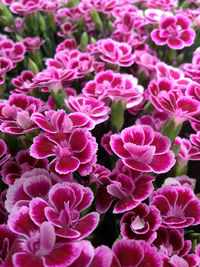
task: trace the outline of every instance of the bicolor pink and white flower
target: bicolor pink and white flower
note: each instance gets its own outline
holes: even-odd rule
[[[175,229],[179,228],[181,229],[192,225],[196,225],[200,223],[200,200],[196,199],[194,192],[190,188],[177,186],[166,186],[159,189],[152,194],[150,204],[155,205],[160,212],[162,219],[162,226]]]
[[[122,217],[120,221],[120,223],[121,235],[126,239],[143,240],[151,244],[156,237],[156,230],[160,227],[161,221],[160,213],[158,209],[156,207],[152,206],[147,206],[146,204],[142,203],[135,208],[125,213]]]
[[[9,218],[8,223],[9,228],[15,233],[21,236],[18,240],[19,249],[12,254],[12,258],[13,266],[23,267],[27,264],[32,267],[37,265],[39,267],[47,266],[50,267],[55,266],[57,267],[68,266],[79,257],[81,251],[81,247],[79,243],[75,242],[60,242],[56,240],[56,236],[54,226],[49,222],[45,221],[38,227],[32,220],[30,216],[30,212],[28,207],[22,207],[17,214],[10,214]]]
[[[97,100],[93,98],[90,98],[82,96],[78,96],[76,97],[70,96],[68,100],[65,100],[66,105],[69,107],[72,112],[77,112],[82,113],[86,115],[93,121],[94,121],[95,125],[103,122],[107,120],[111,111],[110,107],[106,106],[104,102]]]
[[[23,40],[22,42],[26,49],[26,52],[31,52],[35,51],[39,49],[41,45],[45,43],[45,40],[43,40],[41,41],[39,37],[28,37],[24,39]]]
[[[113,213],[120,213],[128,211],[134,208],[140,204],[140,202],[144,200],[149,197],[153,190],[153,185],[152,183],[154,179],[153,175],[145,174],[141,173],[131,169],[125,165],[123,163],[120,159],[116,164],[116,169],[111,172],[113,173],[108,174],[103,170],[104,175],[97,178],[98,190],[96,201],[96,207],[99,212],[102,213],[106,212],[110,206],[114,202],[112,201],[118,200],[114,206]],[[142,191],[140,190],[141,186],[143,189]]]
[[[2,139],[0,139],[0,166],[8,160],[10,156],[11,155],[7,153],[7,151],[8,149],[6,144],[4,140]]]
[[[76,240],[81,240],[91,234],[97,226],[99,221],[99,214],[96,212],[91,212],[84,216],[80,218],[80,213],[84,210],[91,205],[94,197],[92,192],[90,188],[82,186],[77,183],[63,183],[61,184],[57,184],[51,187],[48,196],[48,202],[43,200],[42,198],[34,198],[30,203],[30,216],[36,225],[40,225],[46,220],[50,223],[55,227],[55,234],[60,237],[66,238],[68,240],[72,241]]]
[[[2,132],[10,133],[11,134],[22,134],[24,133],[38,128],[38,127],[31,118],[31,115],[35,112],[42,112],[47,108],[41,100],[37,98],[23,94],[14,94],[9,97],[8,101],[0,105],[0,120],[1,124],[0,128]]]
[[[172,151],[170,151],[171,142],[168,138],[153,130],[150,126],[144,125],[137,125],[126,128],[119,134],[115,134],[111,136],[110,144],[113,151],[116,154],[120,157],[125,165],[132,169],[139,171],[147,172],[164,173],[170,170],[175,163],[174,155]]]
[[[81,175],[87,175],[91,170],[93,165],[96,161],[97,144],[94,137],[86,130],[79,128],[73,130],[70,132],[60,132],[54,133],[46,132],[35,137],[33,144],[30,148],[30,155],[37,159],[42,159],[51,156],[55,156],[54,160],[49,164],[60,174],[67,174],[78,170]]]
[[[195,31],[191,28],[191,24],[190,20],[186,17],[181,15],[177,15],[175,16],[171,16],[163,17],[160,22],[159,27],[159,29],[154,29],[151,33],[151,37],[154,42],[158,45],[163,45],[167,44],[171,49],[182,49],[185,47],[191,46],[194,42],[195,36]]]

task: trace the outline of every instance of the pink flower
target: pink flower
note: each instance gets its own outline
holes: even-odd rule
[[[35,224],[40,225],[47,219],[55,228],[55,234],[60,237],[66,238],[71,241],[76,240],[80,240],[88,236],[97,227],[99,220],[99,214],[96,212],[92,212],[83,217],[79,218],[81,212],[91,205],[94,197],[92,192],[90,188],[83,187],[77,183],[63,183],[54,185],[49,192],[48,201],[49,202],[45,202],[42,198],[34,198],[30,203],[30,215]]]
[[[15,157],[16,162],[13,160],[11,160],[7,162],[2,166],[2,171],[1,171],[3,182],[9,185],[12,185],[16,179],[20,178],[23,173],[27,171],[29,171],[35,168],[42,168],[47,169],[48,165],[48,160],[46,159],[36,159],[30,156],[29,150],[22,150],[18,152]]]
[[[18,235],[10,230],[8,226],[4,224],[1,224],[0,227],[0,233],[1,231],[0,240],[0,249],[1,247],[0,256],[0,264],[2,267],[7,266],[13,267],[11,254],[13,249],[16,245],[18,241]]]
[[[69,39],[71,38],[64,40],[63,42],[59,43],[56,49],[56,53],[57,53],[64,50],[70,51],[75,49],[76,47],[76,43],[75,39]]]
[[[40,0],[40,10],[48,13],[54,13],[56,10],[57,9],[61,6],[61,4],[59,0],[53,0],[55,1],[49,0]]]
[[[97,98],[99,100],[106,101],[107,98],[110,98],[111,100],[118,101],[120,100],[125,103],[127,108],[130,108],[135,106],[142,102],[143,98],[143,87],[139,85],[137,79],[131,75],[125,74],[114,73],[113,71],[109,70],[108,71],[102,72],[96,75],[95,80],[91,81],[90,80],[82,90],[83,94],[89,97]]]
[[[167,44],[171,49],[182,49],[185,47],[191,46],[194,42],[195,36],[195,32],[191,27],[191,23],[187,17],[181,15],[177,15],[175,16],[171,16],[162,18],[160,22],[160,28],[158,29],[154,29],[151,33],[151,37],[154,42],[158,45],[163,45]]]
[[[29,93],[33,90],[32,85],[33,79],[35,76],[36,75],[32,72],[27,70],[23,71],[22,71],[21,75],[20,75],[17,77],[12,79],[12,84],[16,87],[13,91],[12,89],[12,93]]]
[[[194,121],[195,119],[195,115],[199,114],[200,106],[200,102],[188,96],[184,96],[179,90],[172,90],[173,82],[168,79],[164,78],[160,80],[156,82],[157,81],[151,81],[148,88],[150,95],[150,99],[153,104],[156,108],[156,109],[160,111],[164,111],[168,113],[174,118],[176,123],[178,124],[183,122],[187,120],[191,120]]]
[[[22,42],[26,49],[26,52],[32,52],[38,50],[39,50],[40,46],[46,41],[44,40],[40,41],[40,38],[38,37],[29,37],[25,38]]]
[[[7,151],[7,146],[4,140],[2,139],[0,139],[0,166],[8,160],[10,156],[11,155],[6,153]]]
[[[174,145],[180,145],[180,151],[177,157],[176,156],[177,162],[180,166],[184,166],[187,165],[188,161],[191,160],[200,160],[200,152],[199,148],[196,147],[191,145],[190,141],[184,138],[180,138],[178,135],[175,140]]]
[[[155,111],[150,115],[144,115],[138,119],[136,120],[135,124],[138,125],[147,125],[151,126],[154,130],[155,131],[160,132],[161,129],[166,120],[169,118],[169,114],[168,114],[164,112]]]
[[[109,131],[109,132],[103,135],[101,139],[101,146],[106,150],[108,154],[112,156],[113,154],[113,152],[110,145],[110,138],[112,135],[113,134],[112,131]]]
[[[162,187],[170,185],[175,185],[180,186],[187,187],[193,190],[194,192],[196,184],[196,180],[195,178],[191,178],[185,175],[181,175],[183,176],[172,177],[172,178],[170,177],[166,179],[165,180],[164,185],[163,183]]]
[[[5,206],[8,212],[16,212],[17,209],[22,206],[28,206],[31,200],[36,197],[40,197],[46,200],[48,197],[49,190],[51,189],[52,185],[56,183],[61,181],[57,176],[52,173],[49,173],[47,170],[38,168],[34,168],[33,170],[30,170],[23,173],[20,178],[16,179],[14,183],[10,185],[7,191],[6,197]]]
[[[102,54],[100,57],[103,61],[121,66],[127,67],[132,65],[134,62],[134,55],[133,55],[131,46],[125,43],[120,43],[115,41],[111,39],[102,39],[97,42],[98,47],[98,51]]]
[[[0,105],[0,122],[2,123],[0,129],[4,132],[14,134],[22,134],[24,133],[38,128],[38,127],[31,118],[31,115],[35,112],[39,111],[40,112],[44,110],[44,106],[40,99],[29,96],[27,96],[24,94],[14,94],[10,96],[8,101],[4,104]]]
[[[33,79],[33,87],[48,87],[50,91],[51,90],[52,90],[56,91],[63,88],[63,85],[67,83],[68,84],[72,82],[76,77],[76,71],[72,70],[69,70],[65,69],[65,70],[54,68],[56,67],[47,67],[49,68],[45,69],[41,72],[37,73],[35,77]]]
[[[5,81],[4,77],[7,72],[12,69],[13,65],[11,60],[9,59],[4,57],[0,57],[0,84],[3,84]]]
[[[151,199],[151,204],[156,206],[159,211],[160,211],[162,219],[162,225],[167,228],[183,228],[187,227],[191,225],[196,225],[200,223],[200,201],[195,197],[194,193],[190,188],[177,186],[166,186],[159,189],[152,194]]]
[[[102,175],[98,177],[97,181],[100,185],[96,200],[96,207],[98,211],[102,213],[106,212],[114,200],[118,200],[117,201],[114,207],[113,213],[121,213],[130,210],[134,208],[138,205],[151,194],[153,190],[153,186],[152,182],[154,179],[154,177],[148,174],[144,175],[141,173],[133,170],[124,165],[120,159],[116,165],[116,169],[111,172],[113,173],[105,175],[105,171],[103,171],[103,177]],[[141,186],[143,189],[142,191],[140,190]]]
[[[153,9],[158,10],[171,11],[172,9],[177,7],[178,5],[178,0],[147,0],[147,3],[148,7]]]
[[[66,22],[60,26],[62,31],[57,33],[58,36],[63,37],[67,37],[77,31],[75,30],[76,26],[77,25],[72,25],[70,22]]]
[[[193,254],[188,254],[191,248],[191,241],[189,240],[184,241],[184,237],[180,230],[174,229],[168,230],[164,227],[160,227],[157,231],[157,236],[156,241],[155,239],[153,243],[158,249],[160,254],[163,259],[164,266],[185,266],[192,267],[199,266],[197,265],[199,261],[199,260],[197,255]]]
[[[63,133],[65,132],[57,133],[47,133],[41,134],[34,138],[33,144],[30,149],[30,155],[37,159],[42,159],[51,156],[57,156],[51,163],[54,167],[56,172],[60,174],[67,174],[78,170],[81,175],[87,175],[91,171],[92,165],[96,162],[96,158],[97,144],[94,137],[87,131],[78,127],[71,132]]]
[[[112,248],[114,254],[112,266],[120,267],[123,266],[133,266],[140,267],[145,266],[148,262],[149,266],[159,267],[163,266],[162,258],[161,257],[155,248],[150,246],[149,244],[144,242],[145,241],[127,240],[120,240],[116,242],[115,242]]]
[[[22,61],[24,59],[25,49],[25,48],[22,42],[19,42],[15,43],[11,40],[9,39],[7,40],[2,40],[0,43],[0,53],[3,57],[7,57],[8,58],[14,63],[16,63]]]
[[[18,241],[19,250],[14,252],[12,256],[13,265],[15,266],[24,267],[28,263],[29,266],[36,266],[41,267],[45,266],[50,267],[55,266],[57,267],[68,266],[80,256],[81,246],[76,242],[57,242],[56,239],[55,230],[52,224],[48,222],[44,222],[38,227],[32,220],[29,214],[29,207],[22,207],[17,214],[14,213],[9,216],[8,225],[11,230],[15,233],[19,234],[21,238]]]
[[[126,239],[143,240],[147,242],[152,243],[153,241],[156,237],[156,231],[159,227],[161,223],[160,213],[159,213],[158,209],[153,206],[147,206],[146,204],[142,203],[135,208],[125,213],[122,217],[120,221],[121,231],[121,235]]]
[[[21,0],[21,1],[12,3],[10,6],[10,9],[13,13],[21,15],[26,15],[34,13],[38,10],[39,10],[40,6],[40,0],[27,0],[25,1]]]
[[[82,96],[78,96],[76,97],[70,96],[68,100],[65,100],[66,105],[69,107],[72,112],[77,112],[82,113],[86,115],[93,121],[94,121],[95,125],[101,123],[105,121],[109,118],[109,114],[111,110],[108,106],[105,106],[105,103],[100,101],[93,98],[89,98]]]
[[[170,170],[175,163],[174,155],[172,151],[169,150],[171,145],[170,140],[166,137],[157,132],[154,132],[150,126],[144,125],[136,125],[125,129],[119,134],[115,134],[111,136],[110,144],[112,149],[122,160],[125,165],[132,169],[139,171],[160,173],[164,173]]]

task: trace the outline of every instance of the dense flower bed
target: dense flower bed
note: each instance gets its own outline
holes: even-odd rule
[[[199,188],[200,134],[200,2],[195,0],[2,0],[0,4],[0,185],[0,267],[149,267],[200,267],[200,192]]]

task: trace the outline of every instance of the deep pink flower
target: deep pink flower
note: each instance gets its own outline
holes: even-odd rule
[[[15,211],[21,206],[28,206],[30,201],[34,198],[36,197],[40,197],[44,199],[47,199],[49,191],[51,188],[53,186],[51,185],[61,181],[57,176],[52,173],[50,173],[46,170],[44,169],[36,168],[34,169],[26,172],[22,174],[21,178],[16,179],[12,186],[11,184],[7,191],[5,206],[8,212]]]
[[[16,247],[18,235],[10,230],[8,226],[4,224],[1,224],[0,227],[0,265],[3,267],[14,267],[12,263],[12,254],[14,251],[14,249],[12,248]]]
[[[98,47],[98,51],[102,54],[100,57],[103,61],[121,66],[127,67],[132,65],[134,62],[134,55],[133,55],[131,46],[125,43],[120,43],[115,41],[111,39],[102,39],[97,42]]]
[[[184,166],[187,165],[188,161],[191,160],[200,160],[200,151],[198,147],[192,146],[189,140],[184,138],[180,138],[178,135],[175,140],[174,145],[180,145],[180,151],[177,157],[176,158],[177,162],[180,166]]]
[[[12,79],[12,84],[16,87],[13,91],[12,89],[12,93],[29,93],[33,90],[32,85],[33,79],[35,76],[36,75],[32,72],[27,70],[23,71],[22,71],[21,75],[20,75],[17,77]]]
[[[191,225],[196,225],[200,223],[200,201],[195,197],[194,193],[190,188],[177,186],[166,186],[159,189],[152,194],[151,199],[151,204],[156,206],[160,211],[162,219],[162,226],[169,228],[183,228],[187,227]]]
[[[165,180],[164,185],[163,183],[162,187],[170,185],[175,185],[180,186],[187,187],[193,190],[194,192],[196,184],[196,180],[195,178],[191,178],[185,175],[181,175],[181,176],[174,177],[170,177],[166,179]]]
[[[11,155],[6,153],[7,151],[7,146],[4,140],[2,139],[0,139],[0,166],[8,160],[10,156]]]
[[[109,70],[108,71],[102,72],[96,75],[95,80],[91,81],[88,82],[82,90],[83,94],[89,97],[97,98],[99,100],[106,100],[108,98],[112,100],[118,101],[120,100],[125,103],[127,108],[130,108],[135,106],[142,102],[143,98],[143,87],[139,85],[137,79],[131,75],[126,74],[114,73],[113,71]]]
[[[157,10],[171,11],[172,9],[177,7],[178,5],[178,0],[147,0],[147,4],[149,8]]]
[[[56,10],[57,9],[61,6],[61,4],[59,0],[53,0],[55,1],[49,0],[40,0],[40,10],[48,13],[54,13]]]
[[[197,265],[199,261],[198,256],[194,254],[188,254],[191,248],[191,241],[189,240],[184,241],[184,238],[183,233],[176,229],[167,230],[166,228],[162,227],[160,227],[157,231],[157,236],[156,241],[155,239],[153,243],[158,249],[160,254],[163,259],[164,266],[182,266],[195,267],[199,266]]]
[[[105,121],[109,118],[109,114],[111,110],[110,107],[106,106],[105,107],[105,103],[100,101],[93,98],[89,98],[82,96],[78,96],[76,97],[70,96],[68,100],[65,100],[66,105],[69,107],[72,112],[77,112],[82,113],[86,115],[96,124],[97,124],[101,123]]]
[[[65,110],[59,110],[53,111],[55,110],[52,110],[45,112],[45,116],[40,113],[34,113],[32,117],[33,121],[43,130],[46,132],[53,133],[68,133],[72,132],[75,128],[81,128],[89,130],[94,128],[94,121],[91,120],[88,116],[83,113],[75,112],[68,115],[67,115]]]
[[[74,171],[78,170],[81,175],[87,175],[91,171],[92,165],[96,162],[96,158],[97,144],[94,137],[87,131],[78,127],[71,132],[65,133],[47,133],[41,134],[34,138],[34,142],[30,149],[30,154],[37,159],[45,158],[51,156],[57,156],[51,163],[55,167],[55,171],[61,174],[67,174]]]
[[[180,68],[184,71],[185,75],[185,76],[190,78],[195,82],[199,83],[200,81],[200,50],[198,47],[194,52],[193,55],[192,62],[190,63],[185,63],[180,66]]]
[[[5,82],[4,77],[4,76],[8,71],[12,69],[13,65],[11,60],[7,58],[3,57],[0,57],[0,84],[3,84]]]
[[[112,131],[109,131],[109,132],[103,135],[101,139],[101,146],[106,150],[108,154],[112,156],[113,154],[113,152],[110,145],[110,138],[112,135],[113,134]]]
[[[67,69],[64,70],[53,67],[47,67],[49,68],[45,69],[41,72],[37,73],[35,77],[33,79],[33,87],[48,87],[50,91],[51,90],[58,91],[56,90],[62,89],[64,84],[70,84],[76,77],[76,71]]]
[[[113,267],[131,266],[140,267],[147,266],[147,264],[150,266],[158,267],[162,267],[163,266],[161,257],[155,248],[150,246],[149,244],[144,242],[145,241],[127,240],[120,240],[116,242],[115,242],[112,248],[114,255],[113,263]]]
[[[6,40],[2,40],[0,43],[0,53],[3,57],[7,57],[8,58],[14,63],[16,63],[22,61],[24,59],[25,49],[25,48],[22,42],[19,42],[15,43],[10,39]]]
[[[40,0],[26,0],[24,1],[22,0],[18,2],[14,1],[15,2],[10,5],[10,9],[13,13],[21,15],[26,15],[34,13],[38,10],[39,10],[40,6]]]
[[[174,155],[172,151],[169,150],[171,145],[170,140],[166,137],[157,132],[154,132],[150,126],[144,125],[136,125],[125,129],[119,134],[115,134],[111,136],[110,144],[112,149],[122,160],[125,165],[135,170],[147,172],[164,173],[170,170],[175,163]]]
[[[24,94],[14,94],[9,97],[9,99],[5,104],[1,104],[0,107],[0,122],[2,123],[0,129],[4,132],[14,134],[22,134],[24,133],[38,128],[38,127],[31,118],[31,115],[35,112],[40,112],[44,110],[45,109],[44,105],[41,101],[40,99],[30,96],[28,96]]]
[[[13,265],[21,267],[28,266],[32,267],[36,266],[41,267],[45,266],[50,267],[54,266],[56,267],[69,266],[80,255],[81,247],[78,242],[74,242],[56,243],[56,237],[54,228],[51,223],[44,221],[39,227],[31,220],[28,207],[22,207],[17,214],[14,213],[9,216],[8,225],[11,230],[16,233],[22,236],[18,241],[18,245],[20,248],[12,257]]]
[[[171,49],[182,49],[185,47],[190,46],[194,43],[195,35],[195,31],[191,28],[191,24],[190,20],[186,17],[181,15],[177,15],[175,16],[170,16],[162,18],[160,22],[160,28],[158,29],[154,29],[151,33],[151,37],[154,42],[158,45],[163,45],[167,44]]]
[[[147,125],[151,126],[154,130],[160,132],[161,129],[166,120],[169,118],[169,114],[168,114],[164,112],[155,111],[150,115],[144,115],[138,119],[136,120],[135,124],[138,125]]]
[[[24,39],[23,40],[22,42],[26,49],[26,52],[32,52],[38,50],[40,47],[45,41],[45,40],[40,41],[40,38],[38,37],[28,37]]]
[[[31,156],[30,155],[29,150],[22,150],[18,152],[15,157],[16,162],[13,160],[11,160],[5,163],[2,167],[1,176],[2,174],[2,179],[4,182],[5,183],[9,185],[12,185],[16,179],[20,178],[23,173],[27,171],[29,171],[35,168],[40,168],[47,169],[48,167],[48,160],[46,159],[36,159]]]
[[[62,31],[57,33],[58,36],[63,37],[67,37],[74,33],[75,31],[76,33],[75,27],[76,29],[76,25],[72,25],[72,23],[70,22],[66,22],[60,26]]]
[[[161,223],[161,220],[160,213],[156,207],[152,206],[147,206],[146,204],[142,203],[135,208],[125,213],[122,217],[120,221],[121,231],[121,235],[126,239],[143,240],[147,242],[152,243],[153,241],[156,237],[156,231],[159,227]]]
[[[153,190],[153,186],[152,182],[154,179],[154,177],[148,174],[144,175],[141,173],[133,170],[124,165],[120,159],[116,165],[116,169],[111,172],[113,173],[108,174],[98,177],[96,182],[100,185],[97,195],[96,202],[96,207],[98,211],[102,213],[106,212],[114,200],[118,200],[117,201],[114,207],[113,213],[121,213],[130,210],[134,208],[138,205],[151,194]],[[141,192],[141,186],[143,189]]]
[[[192,80],[188,78],[186,78],[183,71],[177,68],[175,68],[166,64],[162,62],[158,62],[156,65],[157,77],[158,79],[162,79],[165,78],[172,81],[173,83],[173,89],[177,89],[183,91],[184,93],[186,89],[192,82]]]
[[[34,198],[30,203],[30,215],[32,219],[37,225],[41,225],[43,221],[48,220],[55,228],[55,232],[57,236],[69,239],[70,240],[80,240],[86,237],[97,227],[99,220],[99,215],[97,212],[93,212],[89,213],[85,216],[80,218],[80,213],[84,210],[91,205],[94,197],[92,192],[90,188],[83,187],[77,183],[63,183],[54,185],[49,192],[48,198],[48,202],[46,202],[40,198]]]
[[[172,89],[173,84],[171,80],[164,78],[160,80],[156,82],[157,81],[151,81],[148,87],[148,88],[150,95],[150,99],[153,104],[156,108],[156,109],[160,111],[164,111],[168,113],[174,118],[176,123],[178,124],[183,122],[187,120],[195,120],[195,115],[199,114],[200,106],[200,102],[188,96],[184,96],[180,91]]]
[[[119,4],[117,0],[104,0],[100,1],[88,0],[82,0],[79,6],[81,12],[86,13],[93,10],[99,11],[107,14],[108,13],[109,13]]]
[[[69,39],[71,38],[64,40],[63,42],[59,43],[56,49],[56,53],[57,53],[64,50],[70,51],[76,49],[76,43],[75,39]]]
[[[189,96],[192,97],[197,100],[200,101],[200,87],[199,83],[194,83],[193,81],[193,83],[189,85],[185,93]]]

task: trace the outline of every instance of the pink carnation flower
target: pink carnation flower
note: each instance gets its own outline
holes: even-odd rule
[[[200,102],[189,96],[185,96],[178,90],[173,90],[173,84],[171,80],[164,78],[157,81],[151,81],[148,87],[149,93],[150,93],[150,97],[149,97],[151,101],[156,108],[156,109],[160,111],[164,111],[168,113],[174,118],[176,123],[178,124],[188,120],[194,121],[197,114],[199,114],[200,108]]]
[[[100,57],[103,61],[121,66],[127,67],[132,65],[134,62],[134,55],[133,55],[131,46],[125,43],[120,43],[115,41],[111,39],[102,39],[97,42],[98,51],[102,54]]]
[[[159,189],[152,194],[151,199],[151,204],[156,206],[159,211],[160,211],[162,219],[162,225],[167,228],[183,228],[187,227],[191,225],[196,225],[200,223],[200,200],[196,199],[194,192],[190,188],[177,186],[166,186]]]
[[[195,31],[191,28],[191,24],[190,20],[186,17],[181,15],[176,15],[175,17],[171,16],[162,18],[160,22],[160,28],[158,29],[154,29],[151,33],[151,37],[154,42],[158,45],[163,45],[167,44],[171,49],[182,49],[185,47],[191,46],[194,42],[195,36]]]
[[[161,220],[160,213],[156,207],[152,206],[147,206],[146,204],[142,203],[135,208],[125,213],[122,217],[120,221],[121,235],[126,239],[143,240],[151,244],[156,237],[156,231],[159,227],[161,223]]]
[[[31,118],[31,115],[35,112],[41,112],[45,109],[44,105],[41,101],[40,99],[32,97],[33,96],[27,96],[24,94],[14,94],[9,97],[9,99],[5,104],[1,104],[0,107],[0,116],[1,128],[0,126],[1,131],[12,134],[22,134],[24,133],[38,128],[38,127]]]
[[[38,10],[39,10],[40,6],[40,0],[30,0],[22,1],[22,0],[18,2],[14,1],[15,2],[10,5],[10,9],[13,13],[21,15],[25,15],[23,16],[34,13]]]
[[[88,175],[92,168],[92,165],[96,162],[96,158],[97,144],[94,137],[92,137],[91,133],[86,130],[80,128],[76,128],[70,132],[52,133],[47,132],[43,134],[41,134],[34,138],[33,144],[30,148],[30,155],[37,159],[42,159],[51,156],[57,156],[51,163],[54,167],[56,172],[60,174],[67,174],[78,170],[81,175]]]
[[[40,198],[34,198],[30,203],[30,215],[35,224],[40,225],[46,220],[50,222],[55,228],[55,234],[60,237],[66,238],[72,241],[76,240],[80,240],[86,237],[97,227],[99,220],[99,215],[97,212],[93,212],[89,213],[85,216],[80,218],[80,213],[88,207],[90,206],[93,200],[93,194],[90,188],[87,188],[76,183],[63,183],[54,185],[49,192],[48,201],[47,202]]]
[[[74,260],[80,256],[81,246],[76,242],[57,242],[56,237],[55,230],[53,226],[50,222],[44,222],[38,227],[32,220],[30,216],[30,212],[28,207],[22,207],[16,214],[14,213],[9,216],[8,225],[11,230],[21,236],[17,241],[18,247],[16,246],[15,250],[11,251],[13,266],[23,267],[27,265],[30,266],[36,266],[41,267],[45,266],[50,267],[55,266],[59,267],[66,266],[70,266]]]
[[[120,159],[116,165],[116,169],[112,171],[112,173],[105,175],[105,170],[102,171],[104,175],[100,175],[97,180],[97,186],[99,189],[97,194],[96,203],[97,210],[102,213],[106,212],[114,200],[117,200],[112,213],[121,213],[130,210],[134,208],[138,205],[151,194],[153,190],[153,186],[152,182],[154,179],[154,177],[148,174],[144,175],[141,173],[133,170],[124,165]],[[142,191],[140,190],[141,186],[143,189]]]
[[[163,262],[161,257],[155,248],[150,246],[150,244],[143,242],[145,241],[127,240],[120,240],[115,242],[112,248],[114,255],[113,259],[112,266],[118,267],[125,266],[132,266],[139,267],[146,266],[147,262],[150,266],[158,267],[162,267],[163,266]]]
[[[48,160],[46,159],[36,159],[30,156],[29,150],[22,150],[18,152],[15,157],[16,162],[13,160],[11,160],[5,163],[2,167],[1,176],[2,174],[2,179],[4,182],[5,183],[9,185],[12,185],[16,179],[20,178],[23,173],[27,171],[29,171],[35,168],[40,168],[47,169],[48,167]]]
[[[110,144],[112,149],[122,160],[124,164],[132,169],[139,171],[160,173],[164,173],[170,170],[175,163],[174,155],[172,151],[169,150],[171,145],[170,140],[166,137],[157,132],[154,132],[150,126],[144,125],[138,125],[136,126],[128,127],[121,132],[121,134],[115,134],[111,136]]]
[[[180,145],[180,151],[177,157],[176,156],[177,162],[180,166],[184,166],[187,165],[188,161],[191,160],[200,160],[200,151],[198,147],[192,146],[189,140],[184,138],[180,138],[178,135],[175,140],[174,145]]]
[[[3,84],[5,81],[5,74],[12,69],[13,65],[12,61],[9,59],[4,57],[0,57],[0,84]]]
[[[8,160],[10,156],[10,154],[7,154],[7,146],[4,140],[2,139],[0,139],[0,166]]]
[[[127,108],[130,108],[135,106],[142,102],[143,98],[143,87],[139,85],[138,84],[137,78],[133,77],[132,75],[115,73],[113,71],[109,70],[108,71],[102,72],[96,75],[95,80],[91,81],[88,82],[82,90],[83,94],[89,97],[97,98],[99,100],[106,101],[107,97],[108,98],[114,101],[118,101],[120,100],[125,103]]]
[[[61,181],[57,176],[52,173],[48,172],[47,170],[38,168],[34,168],[33,170],[25,171],[20,178],[16,179],[14,183],[10,185],[7,191],[6,197],[5,206],[8,212],[16,212],[17,209],[22,206],[28,206],[31,200],[36,197],[40,197],[46,200],[48,197],[49,190],[51,189],[52,185]]]
[[[28,37],[24,39],[23,40],[22,42],[26,49],[26,52],[32,52],[38,50],[39,50],[40,46],[46,41],[44,40],[40,41],[40,38],[38,37]]]
[[[82,96],[78,96],[76,97],[70,96],[68,100],[65,100],[66,105],[69,107],[72,112],[77,112],[82,113],[88,116],[91,120],[95,122],[95,125],[103,122],[107,120],[111,111],[110,107],[106,106],[105,103],[100,101],[93,98],[89,98]]]
[[[197,255],[193,254],[189,254],[189,252],[191,248],[191,241],[189,240],[184,241],[184,237],[181,231],[174,229],[168,230],[164,227],[160,227],[157,231],[157,237],[153,244],[157,247],[160,254],[163,260],[164,265],[162,266],[183,266],[194,267],[199,265],[197,265],[199,261],[199,260]]]
[[[32,89],[33,91],[32,85],[33,79],[35,76],[36,75],[32,72],[27,70],[23,71],[22,71],[21,75],[20,75],[17,77],[12,79],[12,84],[16,87],[13,91],[12,89],[12,93],[31,93]]]

